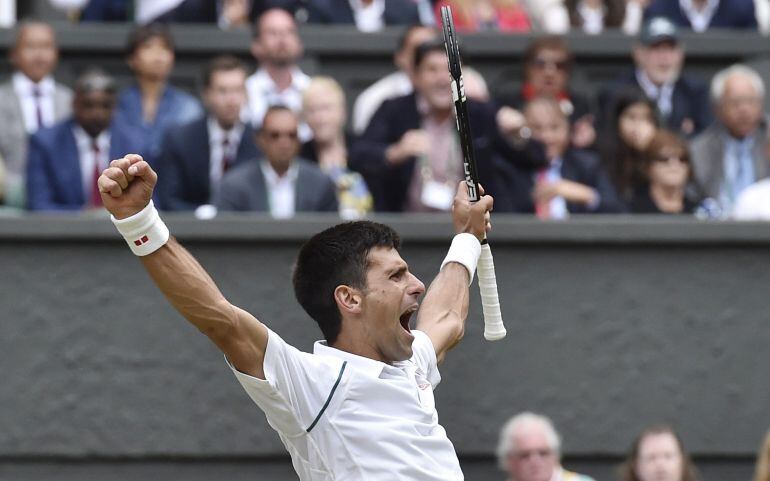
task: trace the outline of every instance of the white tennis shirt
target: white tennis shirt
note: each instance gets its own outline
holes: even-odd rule
[[[275,333],[270,331],[264,362],[265,381],[258,379],[231,368],[250,397],[265,413],[269,424],[276,430],[291,456],[294,467],[301,481],[366,481],[370,480],[435,481],[463,481],[463,477],[455,451],[438,419],[432,391],[440,381],[434,347],[426,334],[414,330],[413,357],[406,361],[387,364],[332,348],[321,341],[315,343],[313,354],[302,352],[286,343]]]

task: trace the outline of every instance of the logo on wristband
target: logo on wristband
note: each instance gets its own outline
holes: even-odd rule
[[[136,246],[140,246],[150,241],[147,235],[145,235],[140,238],[140,239],[134,241],[134,243]]]

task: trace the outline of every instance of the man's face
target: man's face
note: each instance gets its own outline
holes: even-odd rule
[[[549,160],[553,160],[561,156],[567,149],[569,142],[569,122],[562,112],[542,103],[536,103],[527,107],[525,114],[526,121],[532,132],[532,137],[544,144],[546,150],[546,154]]]
[[[395,249],[378,247],[371,250],[368,256],[367,283],[362,304],[363,308],[361,318],[365,320],[363,342],[372,348],[381,362],[391,362],[409,359],[412,355],[412,344],[414,337],[410,330],[409,323],[411,317],[417,309],[419,297],[425,292],[425,285],[409,271],[406,263]]]
[[[413,28],[405,42],[403,48],[396,53],[395,58],[395,62],[398,68],[406,73],[413,81],[414,73],[414,54],[417,47],[423,43],[436,38],[436,31],[430,27],[418,27]]]
[[[319,90],[314,92],[306,98],[304,105],[304,117],[313,134],[315,141],[322,143],[332,141],[344,128],[346,116],[344,104],[344,100],[335,92],[328,91],[324,92]]]
[[[20,71],[34,82],[38,82],[53,71],[58,59],[58,51],[54,31],[46,24],[30,24],[25,26],[19,34],[17,44],[11,54],[11,59],[16,69]]]
[[[296,156],[300,147],[297,134],[298,124],[296,115],[290,111],[279,110],[268,112],[264,119],[262,128],[257,137],[257,141],[264,155],[275,171],[281,173],[287,170]]]
[[[286,11],[278,9],[273,9],[262,15],[259,20],[259,36],[252,41],[252,53],[260,63],[284,67],[293,65],[301,57],[303,49],[293,17]]]
[[[447,61],[446,54],[438,51],[432,51],[425,56],[415,72],[415,87],[421,96],[426,99],[431,109],[435,111],[445,111],[452,108],[453,101],[450,86],[450,78],[447,69]]]
[[[507,470],[513,481],[550,481],[554,470],[558,465],[558,456],[549,442],[544,429],[536,424],[519,430],[519,432],[514,434],[513,443],[514,449],[507,456]]]
[[[724,93],[718,104],[717,112],[718,116],[732,136],[741,139],[753,133],[758,127],[762,117],[763,99],[749,78],[743,75],[736,74],[726,79]]]
[[[157,80],[165,80],[169,75],[173,67],[175,55],[173,51],[165,41],[160,37],[152,37],[139,45],[135,51],[129,58],[128,62],[133,71],[141,77],[145,77]]]
[[[528,64],[525,72],[527,80],[534,88],[538,95],[551,97],[555,97],[558,93],[566,90],[569,76],[569,61],[567,53],[559,49],[540,49],[530,65]]]
[[[684,52],[682,47],[673,41],[666,41],[648,46],[637,46],[634,50],[634,58],[638,67],[642,69],[653,83],[659,86],[668,83],[674,82],[679,76],[684,58]]]
[[[115,95],[106,91],[94,90],[87,92],[80,92],[76,93],[73,101],[73,111],[75,120],[90,136],[95,137],[108,128],[110,124],[115,105]]]
[[[683,462],[682,455],[677,442],[673,435],[669,433],[648,434],[640,443],[638,456],[635,467],[636,473],[640,481],[680,481],[683,470]]]
[[[241,69],[234,69],[232,70],[222,70],[213,72],[210,80],[210,84],[204,92],[204,101],[209,112],[218,122],[222,127],[228,129],[232,127],[239,119],[242,107],[246,104],[247,96],[245,85],[246,73]]]

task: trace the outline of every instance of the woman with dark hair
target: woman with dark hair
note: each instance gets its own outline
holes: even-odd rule
[[[659,126],[658,117],[656,113],[656,107],[645,95],[642,91],[636,88],[629,88],[621,91],[615,96],[613,105],[608,115],[608,121],[601,139],[600,149],[602,160],[619,195],[624,201],[629,202],[636,191],[645,184],[642,171],[643,153],[648,146]]]
[[[692,214],[695,210],[697,204],[686,197],[686,189],[691,177],[690,157],[687,145],[680,137],[671,131],[663,130],[658,130],[651,140],[642,158],[641,172],[647,184],[636,192],[630,204],[631,213],[656,214]]]
[[[168,84],[168,80],[174,65],[175,56],[173,38],[167,26],[160,24],[152,24],[136,28],[129,36],[127,47],[127,62],[135,76],[135,83],[121,92],[118,99],[118,114],[130,124],[144,132],[148,142],[147,150],[151,161],[157,157],[165,130],[170,126],[192,121],[203,114],[202,105],[192,96]]]
[[[685,450],[681,439],[671,426],[664,425],[650,427],[642,431],[633,443],[631,451],[620,469],[621,481],[697,481],[698,477],[695,467]]]

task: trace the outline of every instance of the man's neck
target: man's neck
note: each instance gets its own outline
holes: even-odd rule
[[[278,91],[281,92],[292,86],[293,76],[293,72],[294,66],[270,65],[265,65],[264,69],[276,86]]]

